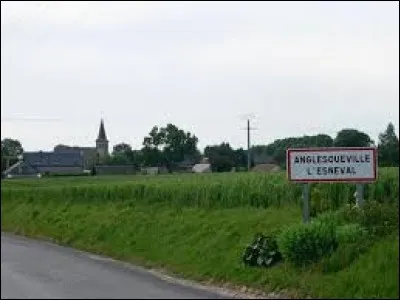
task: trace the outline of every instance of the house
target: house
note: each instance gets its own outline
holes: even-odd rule
[[[61,153],[74,153],[78,152],[82,154],[84,158],[84,168],[87,170],[92,170],[93,166],[100,163],[104,163],[106,158],[109,156],[109,143],[106,136],[104,124],[103,120],[101,120],[98,136],[96,140],[96,147],[86,147],[74,146],[58,145],[54,148],[54,152]]]
[[[94,167],[93,166],[97,160],[97,155],[98,155],[96,147],[81,147],[75,146],[57,145],[56,147],[55,145],[53,152],[56,153],[75,153],[77,152],[82,154],[84,162],[83,160],[84,169],[86,170],[90,170]]]
[[[80,147],[76,146],[72,147],[63,145],[56,146],[52,152],[46,152],[42,151],[34,152],[24,152],[22,156],[18,162],[3,172],[6,178],[33,176],[55,174],[79,174],[89,170],[97,164],[104,161],[108,155],[108,141],[105,132],[103,120],[101,120],[98,137],[96,140],[96,147]]]
[[[272,164],[274,163],[274,159],[269,155],[265,153],[254,153],[253,156],[253,160],[255,165],[264,164]]]
[[[168,172],[167,168],[163,167],[142,167],[141,170],[141,174],[146,175],[166,174],[168,173]]]
[[[44,152],[41,151],[37,152],[25,152],[22,157],[22,159],[4,172],[6,177],[10,178],[15,177],[37,176],[39,174],[58,174],[81,173],[83,172],[83,155],[79,152],[64,153],[50,152]]]
[[[252,168],[252,171],[259,172],[278,172],[282,169],[277,165],[273,164],[258,164]]]
[[[23,163],[25,162],[21,160],[14,164],[2,173],[2,178],[26,177],[39,177],[40,175],[39,171],[35,168],[29,165],[30,164]]]
[[[212,172],[211,167],[212,166],[208,163],[198,163],[200,164],[195,164],[192,168],[192,172],[197,173],[208,173]]]
[[[196,164],[196,157],[192,156],[185,156],[183,160],[175,165],[173,169],[178,172],[187,173],[193,172],[192,171],[193,166]]]

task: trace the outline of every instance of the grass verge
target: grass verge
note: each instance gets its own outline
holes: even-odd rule
[[[398,233],[379,240],[344,269],[334,273],[322,273],[320,266],[299,270],[286,263],[281,263],[269,269],[246,268],[241,261],[241,254],[256,232],[273,233],[285,226],[301,219],[299,207],[293,206],[263,209],[247,208],[217,209],[183,208],[179,209],[163,204],[147,204],[135,205],[133,200],[129,203],[119,202],[80,203],[76,201],[70,202],[10,199],[2,198],[2,230],[33,237],[41,236],[50,237],[58,243],[147,266],[162,267],[179,276],[201,281],[207,281],[211,279],[216,283],[229,282],[238,286],[247,286],[268,292],[284,290],[289,297],[301,297],[308,296],[320,298],[399,298],[398,277],[399,256]]]

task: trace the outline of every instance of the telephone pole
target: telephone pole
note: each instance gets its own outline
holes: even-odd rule
[[[250,134],[250,130],[251,132],[250,125],[250,121],[248,118],[247,123],[247,151],[248,149],[247,158],[247,168],[249,172],[251,168],[251,155]]]
[[[247,133],[247,170],[250,171],[251,169],[251,138],[250,134],[251,130],[255,130],[257,128],[252,128],[250,125],[250,117],[247,117],[247,125],[246,129]]]

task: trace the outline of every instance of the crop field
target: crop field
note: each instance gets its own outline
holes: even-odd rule
[[[162,268],[173,274],[195,280],[230,286],[241,290],[245,287],[268,293],[273,291],[293,298],[309,296],[319,298],[399,298],[398,271],[399,260],[398,231],[399,168],[379,169],[378,182],[364,186],[366,203],[377,203],[362,212],[353,209],[355,188],[355,184],[312,184],[311,205],[314,220],[336,218],[332,213],[343,211],[343,221],[337,227],[337,237],[326,223],[317,222],[309,228],[302,225],[302,212],[301,185],[287,182],[286,173],[232,173],[210,174],[151,175],[40,178],[3,180],[1,184],[1,204],[2,230],[28,236],[50,238],[57,243],[150,267]],[[268,268],[250,267],[243,263],[242,254],[257,232],[276,237],[285,259]],[[302,263],[306,260],[312,261],[305,268],[295,266],[290,260]],[[309,240],[319,247],[302,248]],[[324,247],[332,241],[339,245],[334,249]]]
[[[277,207],[301,204],[301,185],[287,182],[285,172],[279,173],[234,173],[212,174],[193,174],[150,176],[135,175],[127,176],[72,177],[19,179],[2,182],[1,196],[7,198],[30,199],[37,198],[67,201],[82,201],[86,202],[109,201],[135,201],[139,203],[162,203],[189,207],[212,208],[254,207],[258,208]],[[355,184],[334,183],[332,184],[312,184],[312,201],[317,202],[334,209],[354,200]],[[388,202],[398,201],[399,189],[399,173],[398,168],[380,169],[378,182],[365,186],[365,198]],[[31,193],[33,188],[36,193]]]

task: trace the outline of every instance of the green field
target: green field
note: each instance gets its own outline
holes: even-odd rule
[[[47,178],[3,181],[1,186],[2,208],[2,230],[37,237],[50,237],[59,243],[148,266],[161,267],[181,276],[202,281],[227,282],[239,287],[243,285],[268,292],[281,291],[292,297],[312,296],[317,297],[399,298],[398,280],[398,230],[381,237],[373,237],[373,244],[353,261],[344,264],[340,271],[328,272],[323,270],[323,261],[302,269],[296,268],[285,261],[269,269],[245,267],[241,260],[243,250],[257,232],[276,234],[288,225],[301,223],[301,186],[288,183],[284,173],[261,174],[256,173],[199,174],[180,175]],[[312,188],[312,205],[315,212],[337,210],[354,201],[355,186],[350,184],[315,184]],[[379,169],[379,181],[366,187],[366,201],[375,200],[398,210],[399,184],[399,168]],[[345,257],[348,250],[344,245],[337,251],[343,251]]]

